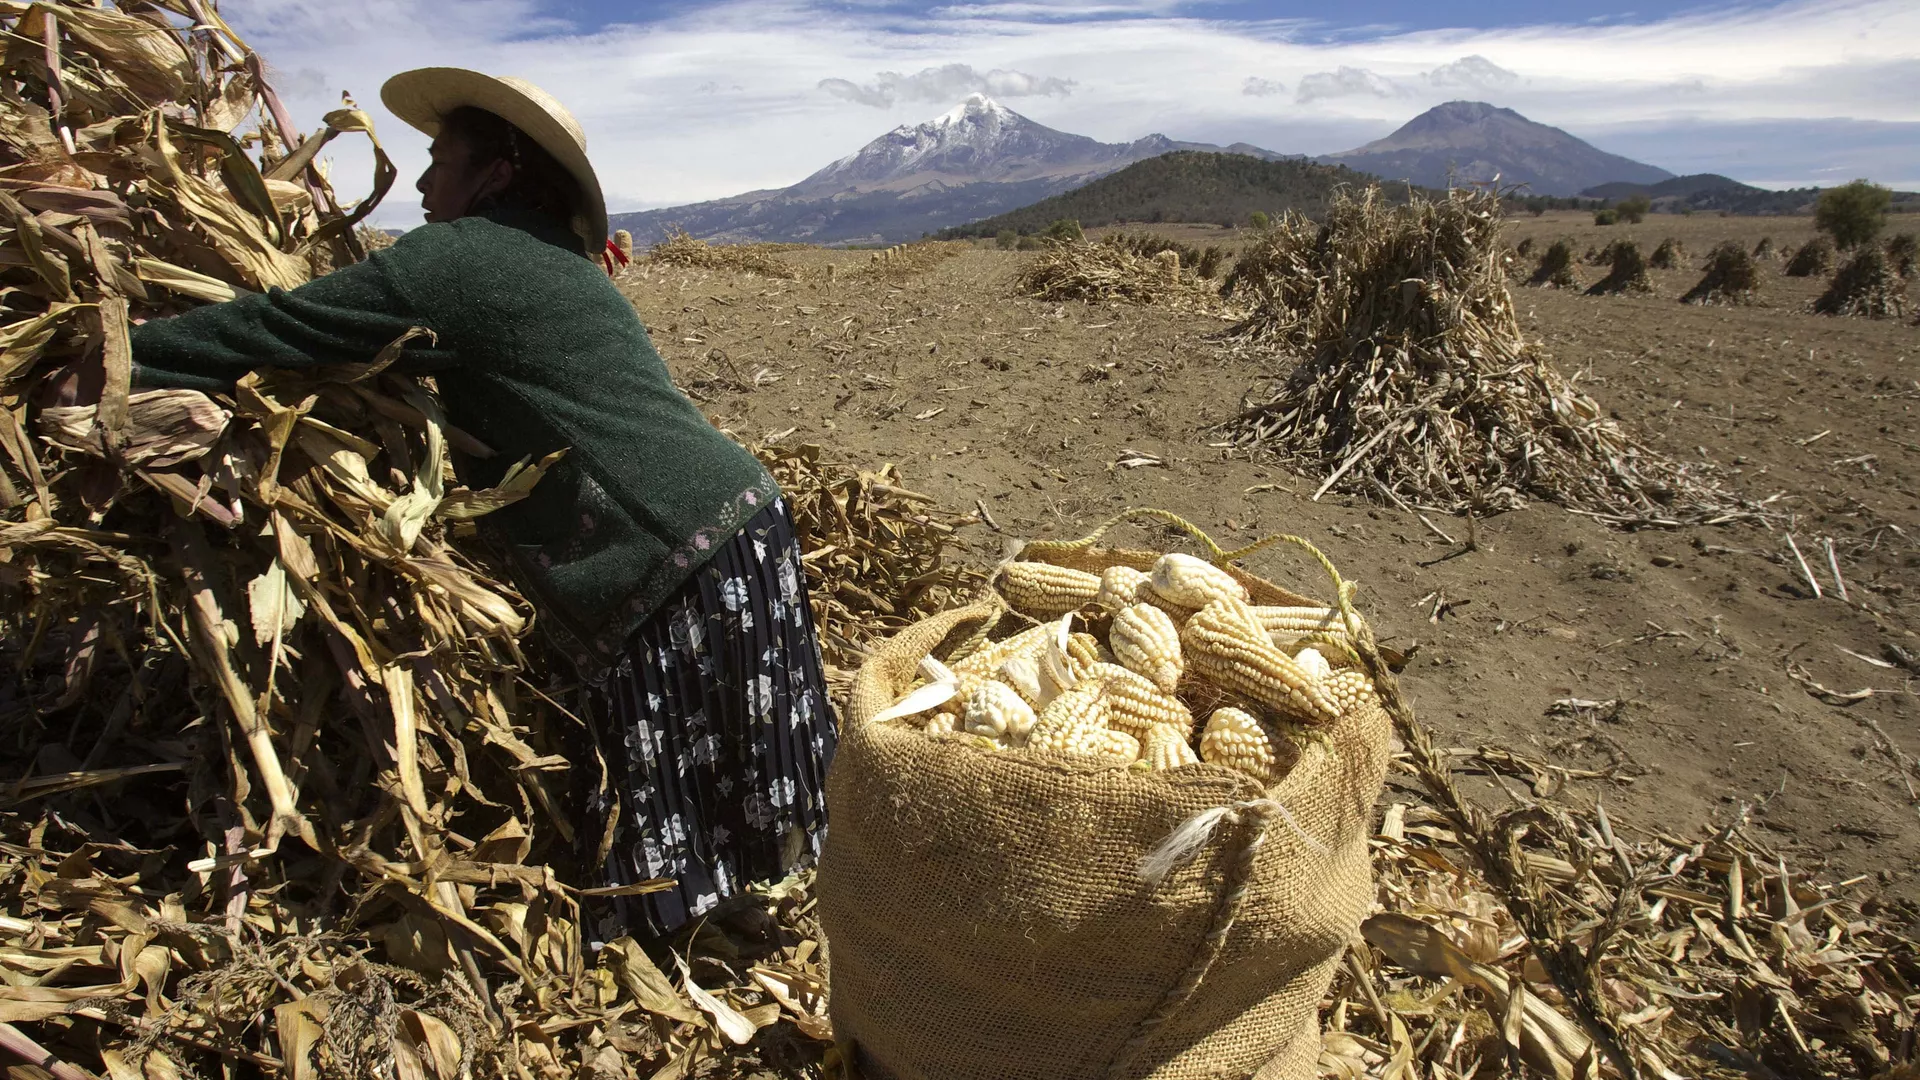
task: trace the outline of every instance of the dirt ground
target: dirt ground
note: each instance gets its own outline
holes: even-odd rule
[[[1618,826],[1689,839],[1744,812],[1796,870],[1854,879],[1914,914],[1920,901],[1920,770],[1913,655],[1920,654],[1920,439],[1912,409],[1920,399],[1920,327],[1818,316],[1805,310],[1822,283],[1781,277],[1784,260],[1767,262],[1759,306],[1705,309],[1677,303],[1713,243],[1770,237],[1783,254],[1813,234],[1808,219],[1655,216],[1640,226],[1594,227],[1590,216],[1560,213],[1513,222],[1512,239],[1573,237],[1576,253],[1624,235],[1648,249],[1669,235],[1686,245],[1684,269],[1654,272],[1653,294],[1607,297],[1517,287],[1521,321],[1561,369],[1658,449],[1727,465],[1743,494],[1774,500],[1779,524],[1620,533],[1546,503],[1481,521],[1410,514],[1341,497],[1309,501],[1318,480],[1224,449],[1212,430],[1287,365],[1236,358],[1211,341],[1223,322],[1124,304],[1046,303],[1013,297],[1009,281],[1026,255],[970,246],[928,270],[892,279],[871,276],[871,253],[804,250],[783,255],[802,268],[798,281],[637,265],[620,278],[680,383],[717,423],[748,442],[818,442],[843,461],[899,464],[910,486],[994,522],[964,530],[965,557],[986,565],[1018,538],[1080,536],[1125,506],[1156,506],[1184,515],[1232,547],[1281,530],[1310,537],[1363,586],[1361,601],[1385,639],[1416,654],[1404,677],[1423,719],[1466,756],[1482,746],[1503,746],[1522,760],[1477,783],[1491,802],[1516,783],[1605,806]],[[1255,570],[1324,594],[1317,568],[1270,551],[1251,558]],[[1210,229],[1182,239],[1222,243],[1236,234]],[[1801,551],[1823,595],[1816,597],[1788,541]]]

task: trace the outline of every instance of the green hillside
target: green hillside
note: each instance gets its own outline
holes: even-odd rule
[[[1189,151],[1180,151],[1145,160],[1087,184],[1020,209],[940,231],[939,237],[946,239],[995,235],[1006,229],[1025,234],[1042,232],[1055,219],[1076,219],[1085,227],[1131,222],[1172,222],[1244,224],[1255,210],[1273,214],[1292,208],[1314,216],[1324,210],[1336,186],[1370,182],[1376,178],[1344,167],[1323,165],[1300,159],[1268,161],[1244,155]]]

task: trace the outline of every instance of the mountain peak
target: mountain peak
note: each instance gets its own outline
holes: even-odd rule
[[[1023,119],[1011,110],[995,101],[984,93],[975,92],[949,111],[930,123],[936,127],[946,127],[971,121],[977,122],[990,118],[1003,122]]]
[[[1672,176],[1664,170],[1602,151],[1560,129],[1533,121],[1512,110],[1482,102],[1461,100],[1438,105],[1417,116],[1386,137],[1352,150],[1322,159],[1391,178],[1405,178],[1424,186],[1443,187],[1450,183],[1491,180],[1497,175],[1504,184],[1525,183],[1534,194],[1569,195],[1596,185],[1616,181],[1651,184]]]

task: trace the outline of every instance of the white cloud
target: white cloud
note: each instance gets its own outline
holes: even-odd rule
[[[1331,72],[1317,72],[1301,78],[1296,95],[1296,102],[1303,105],[1322,99],[1355,96],[1393,97],[1400,93],[1398,86],[1391,80],[1372,71],[1343,65]]]
[[[1469,55],[1425,73],[1421,77],[1430,85],[1447,88],[1496,89],[1512,86],[1519,81],[1520,76],[1479,55]]]
[[[447,18],[447,0],[248,0],[225,14],[266,58],[290,110],[309,129],[348,89],[371,113],[404,178],[375,220],[400,227],[420,220],[409,186],[424,162],[425,140],[377,107],[377,86],[395,71],[435,63],[529,77],[577,111],[614,210],[676,204],[790,184],[902,122],[927,120],[965,95],[938,73],[958,68],[976,81],[1032,79],[987,92],[1026,91],[1017,108],[1052,127],[1117,142],[1159,131],[1175,138],[1250,142],[1284,152],[1331,153],[1387,133],[1426,107],[1462,94],[1458,78],[1481,77],[1470,93],[1621,152],[1635,153],[1624,133],[1686,130],[1694,136],[1647,141],[1654,163],[1684,172],[1709,131],[1719,171],[1790,182],[1817,183],[1819,169],[1859,160],[1890,180],[1920,174],[1920,8],[1910,0],[1793,0],[1631,25],[1554,25],[1307,39],[1291,24],[1197,17],[1220,8],[1168,0],[1029,0],[940,9],[903,21],[881,5],[823,0],[717,0],[663,20],[582,32],[543,16],[542,0],[462,0],[458,18]],[[1749,119],[1814,126],[1832,117],[1857,122],[1842,133],[1878,132],[1869,154],[1850,143],[1735,149]],[[363,195],[372,166],[363,148],[343,138],[329,148],[341,192]],[[820,85],[835,78],[883,98],[869,108],[853,108]],[[1301,90],[1285,117],[1250,84]],[[1518,81],[1488,84],[1474,57],[1495,57]],[[918,73],[851,80],[854,72]]]
[[[843,78],[830,78],[819,81],[818,88],[847,101],[878,108],[891,108],[896,102],[907,101],[949,104],[972,93],[984,93],[997,98],[1015,98],[1033,96],[1067,96],[1076,84],[1071,80],[998,69],[982,74],[963,62],[925,68],[911,76],[883,70],[872,84],[859,84]]]
[[[1246,96],[1264,97],[1282,95],[1286,94],[1286,88],[1284,84],[1278,81],[1259,77],[1247,77],[1242,86],[1242,94]]]

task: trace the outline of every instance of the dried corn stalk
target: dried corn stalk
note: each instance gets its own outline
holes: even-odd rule
[[[552,461],[519,463],[496,490],[468,491],[453,482],[448,455],[489,451],[445,422],[430,386],[382,372],[384,357],[346,371],[248,376],[229,395],[131,390],[127,322],[275,285],[291,286],[363,253],[354,229],[394,177],[378,145],[375,195],[348,211],[339,205],[313,155],[342,132],[372,133],[365,115],[348,106],[307,136],[294,130],[260,63],[205,0],[107,7],[61,2],[6,6],[8,99],[0,108],[0,397],[0,652],[18,677],[0,689],[0,1024],[10,1047],[20,1037],[105,1075],[209,1075],[224,1064],[303,1075],[573,1076],[608,1068],[607,1053],[675,1069],[776,1022],[824,1040],[823,986],[804,879],[742,900],[776,918],[783,932],[729,942],[716,922],[693,947],[736,964],[671,977],[629,941],[588,956],[579,884],[605,841],[576,833],[578,787],[605,787],[605,770],[573,716],[570,689],[530,632],[531,610],[472,540],[474,518],[526,495]],[[70,370],[103,384],[97,404],[57,404]],[[900,596],[856,567],[845,576],[891,606]]]
[[[1756,519],[1761,510],[1722,488],[1711,465],[1672,459],[1637,439],[1549,364],[1520,331],[1503,271],[1497,198],[1492,192],[1457,189],[1433,200],[1414,194],[1405,206],[1389,206],[1377,187],[1337,197],[1324,225],[1291,214],[1250,248],[1234,271],[1232,286],[1254,309],[1233,331],[1244,344],[1298,360],[1266,400],[1253,402],[1224,426],[1238,445],[1276,452],[1324,475],[1316,496],[1335,488],[1401,505],[1486,514],[1544,498],[1616,526],[1700,524]]]
[[[931,497],[903,488],[891,464],[871,472],[829,461],[818,445],[761,447],[755,452],[782,487],[803,552],[815,618],[831,677],[837,682],[850,675],[864,654],[863,643],[885,636],[960,601],[986,585],[984,574],[945,562],[944,549],[956,529],[976,519],[943,512]]]
[[[1237,317],[1210,283],[1180,268],[1176,256],[1171,265],[1112,244],[1076,242],[1051,242],[1020,271],[1013,286],[1018,294],[1044,300],[1125,300],[1225,318]]]
[[[795,278],[797,273],[791,264],[773,254],[773,250],[784,249],[783,245],[714,245],[692,237],[684,231],[675,231],[648,249],[642,261],[646,263],[704,269],[718,269],[750,273],[765,277],[787,279]]]

